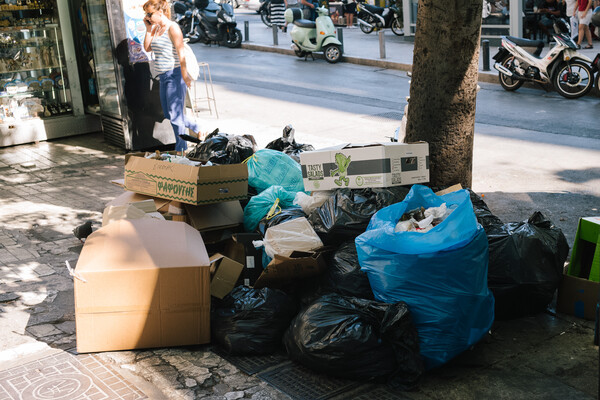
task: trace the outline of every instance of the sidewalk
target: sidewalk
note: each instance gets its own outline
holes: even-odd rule
[[[299,367],[280,355],[261,357],[224,357],[211,345],[83,354],[76,353],[73,284],[65,265],[65,260],[75,267],[82,245],[72,234],[73,227],[88,219],[99,222],[106,203],[122,193],[122,189],[109,182],[124,176],[124,151],[106,143],[100,133],[0,149],[0,400],[61,399],[121,399],[224,400],[247,399],[415,400],[546,399],[595,399],[598,393],[598,347],[593,345],[594,322],[550,312],[508,321],[497,321],[486,339],[441,368],[426,373],[416,391],[402,392],[371,382],[351,382],[328,378]],[[540,139],[519,131],[512,139],[498,134],[496,126],[479,127],[483,134],[477,137],[478,145],[486,144],[475,160],[475,165],[484,165],[477,179],[486,187],[486,201],[496,198],[498,207],[513,213],[516,209],[538,208],[540,204],[561,203],[552,219],[572,228],[566,234],[571,245],[580,210],[578,199],[582,194],[565,190],[558,194],[550,182],[547,193],[530,193],[525,187],[531,183],[522,178],[523,168],[514,160],[498,159],[498,147],[517,155],[524,139],[539,143]],[[599,175],[591,165],[598,150],[596,141],[566,137],[560,145],[541,141],[539,151],[528,155],[534,160],[545,160],[540,153],[550,154],[556,164],[563,165],[572,186],[580,185],[586,176],[570,169],[575,158],[578,167],[589,165],[593,179]],[[386,35],[388,61],[378,60],[378,37],[353,29],[344,31],[347,54],[361,48],[374,58],[355,58],[387,68],[383,63],[409,69],[412,57],[412,44]],[[268,45],[273,32],[260,23],[250,29],[252,42],[244,42],[244,47],[292,54],[284,34],[279,33],[279,46]],[[225,126],[228,119],[236,124],[232,132],[253,132],[251,122],[232,112],[239,107],[228,106],[222,87],[219,124]],[[544,177],[541,166],[527,176],[529,180]],[[506,189],[497,194],[499,175],[504,176]],[[586,197],[586,204],[598,204],[595,191]],[[490,165],[501,165],[505,170],[489,175]],[[373,121],[358,116],[351,122],[358,127],[361,119],[368,125]],[[265,136],[269,136],[267,122],[262,122]]]
[[[343,57],[342,62],[408,71],[412,69],[414,43],[414,37],[398,37],[388,29],[384,30],[385,58],[381,57],[379,38],[379,32],[374,32],[367,34],[363,33],[357,25],[350,29],[337,26],[337,30],[342,30],[343,44]],[[284,33],[279,30],[277,34],[278,44],[274,45],[273,30],[265,25],[259,20],[249,21],[248,38],[244,37],[242,48],[260,51],[273,52],[295,56],[294,52],[290,49],[291,42],[290,33],[291,27],[288,27],[288,32]],[[489,71],[484,70],[483,49],[480,49],[479,74],[479,81],[482,82],[499,84],[498,73],[493,67],[494,61],[492,57],[496,54],[498,46],[489,45]],[[599,51],[598,43],[595,49],[582,49],[578,51],[592,60]],[[238,28],[245,34],[244,21],[249,20],[246,14],[238,14]],[[545,45],[543,53],[548,52],[552,45]]]

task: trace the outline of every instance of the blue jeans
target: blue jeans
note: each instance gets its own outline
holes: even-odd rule
[[[187,88],[182,76],[180,66],[174,69],[163,73],[159,75],[160,83],[160,98],[161,104],[165,118],[169,119],[174,131],[176,140],[175,151],[187,150],[187,142],[179,136],[186,133],[186,127],[195,132],[199,132],[200,128],[198,124],[193,120],[187,118],[185,112],[185,101]]]

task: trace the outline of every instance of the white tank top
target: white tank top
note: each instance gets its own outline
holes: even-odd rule
[[[167,26],[163,34],[154,38],[151,45],[153,53],[154,51],[155,69],[158,75],[176,68],[180,66],[179,58],[176,50],[169,36],[169,31],[172,21]]]

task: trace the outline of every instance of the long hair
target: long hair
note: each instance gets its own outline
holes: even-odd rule
[[[167,16],[167,18],[171,19],[171,6],[169,0],[148,0],[143,6],[143,10],[146,12],[161,11]]]

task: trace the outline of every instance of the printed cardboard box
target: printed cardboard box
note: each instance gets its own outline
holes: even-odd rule
[[[125,175],[124,184],[126,189],[138,193],[150,196],[179,201],[183,203],[198,205],[245,199],[247,195],[248,185],[248,173],[246,164],[217,165],[213,166],[192,166],[145,158],[145,153],[132,153],[126,155],[125,164]]]
[[[199,232],[186,223],[151,219],[117,220],[97,230],[86,239],[74,272],[74,289],[77,351],[81,353],[200,344],[208,343],[210,339],[210,269],[209,258]]]
[[[300,160],[305,191],[328,190],[342,188],[388,187],[402,185],[425,183],[429,181],[429,147],[427,142],[410,143],[410,144],[390,142],[389,143],[347,144],[319,150],[300,153]]]

